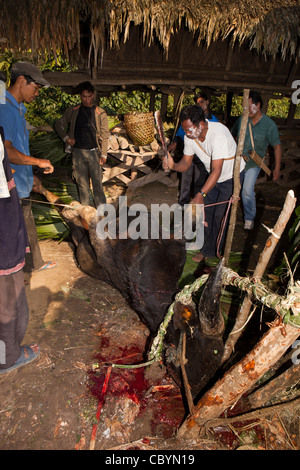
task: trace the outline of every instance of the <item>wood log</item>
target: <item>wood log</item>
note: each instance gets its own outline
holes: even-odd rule
[[[160,146],[157,141],[158,140],[154,139],[153,142],[150,143],[150,147],[153,152],[157,152],[159,150]]]
[[[117,139],[116,136],[112,135],[110,135],[108,141],[108,149],[117,150],[119,149],[119,144]]]
[[[129,147],[129,143],[128,139],[123,136],[119,135],[115,137],[117,137],[118,145],[119,143],[119,148],[123,150],[127,149]]]
[[[256,280],[260,280],[264,273],[268,263],[281,236],[295,208],[296,203],[296,199],[294,196],[294,192],[290,190],[287,195],[283,209],[271,234],[266,243],[263,251],[260,256],[257,266],[253,274],[253,278]],[[252,305],[251,296],[247,295],[244,300],[236,319],[235,325],[226,342],[223,357],[223,363],[228,360],[232,352],[237,341],[241,336],[243,331],[242,327],[246,322]]]
[[[120,122],[112,128],[111,127],[110,131],[112,134],[121,135],[127,135],[123,122]]]
[[[227,372],[211,389],[206,392],[194,408],[194,412],[184,422],[178,431],[179,437],[186,438],[196,438],[202,426],[209,420],[218,418],[226,409],[233,406],[240,398],[244,394],[275,364],[299,336],[300,330],[288,324],[285,325],[280,322],[275,326],[270,328],[253,349],[240,361]]]
[[[276,377],[265,385],[259,388],[246,397],[241,399],[239,403],[239,407],[243,409],[251,409],[260,408],[268,404],[268,402],[276,400],[281,402],[285,398],[281,396],[289,389],[296,386],[299,382],[299,364],[294,364],[284,372],[277,377]],[[288,393],[288,397],[290,400],[290,396]]]

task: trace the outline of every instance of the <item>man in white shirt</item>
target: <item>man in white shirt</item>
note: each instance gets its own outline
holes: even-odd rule
[[[192,260],[200,262],[210,257],[218,256],[222,248],[225,238],[226,230],[226,226],[221,226],[228,207],[227,201],[229,201],[233,193],[233,175],[236,151],[236,143],[227,127],[218,122],[210,122],[206,120],[202,108],[196,105],[192,105],[182,109],[180,116],[181,125],[185,132],[183,158],[176,164],[169,153],[168,160],[163,160],[163,167],[179,172],[185,172],[190,168],[195,154],[204,164],[209,174],[201,190],[193,199],[192,203],[205,204],[205,213],[204,244],[200,253],[196,254]],[[242,181],[244,174],[245,162],[241,159],[240,173]]]

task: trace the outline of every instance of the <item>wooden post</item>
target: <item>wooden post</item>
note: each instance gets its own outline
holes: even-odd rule
[[[227,92],[226,97],[225,117],[226,124],[227,123],[231,122],[230,121],[231,110],[232,108],[233,92]]]
[[[155,104],[156,92],[155,90],[151,90],[150,94],[150,98],[149,111],[154,113],[155,109]]]
[[[163,121],[166,118],[167,114],[168,98],[168,94],[162,93],[161,104],[161,114]]]
[[[241,159],[243,154],[243,150],[246,131],[248,121],[249,111],[249,107],[248,103],[250,90],[245,88],[243,96],[243,112],[241,125],[238,144],[237,149],[235,161],[234,172],[234,185],[233,200],[230,215],[229,225],[226,239],[226,243],[224,253],[224,266],[227,266],[230,254],[232,244],[236,221],[237,211],[240,191],[241,187],[240,182],[240,169]]]

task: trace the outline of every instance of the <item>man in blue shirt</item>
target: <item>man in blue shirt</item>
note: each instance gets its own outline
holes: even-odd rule
[[[277,126],[273,120],[262,112],[263,101],[259,93],[251,91],[249,95],[249,118],[245,137],[243,153],[246,162],[244,183],[242,189],[242,199],[244,211],[244,230],[252,230],[254,227],[254,221],[256,214],[255,184],[261,169],[250,156],[249,152],[254,151],[263,159],[265,156],[268,145],[274,146],[275,166],[273,172],[273,181],[278,180],[280,175],[281,153],[281,145]],[[235,123],[231,131],[233,136],[238,138],[239,136],[241,121],[241,116]],[[250,130],[252,134],[251,139]]]
[[[44,170],[44,174],[52,173],[54,169],[50,161],[46,159],[40,159],[30,156],[29,145],[29,133],[27,129],[25,117],[26,109],[24,103],[31,103],[38,95],[41,86],[51,86],[43,77],[42,73],[37,67],[30,63],[24,62],[16,62],[12,68],[10,86],[6,92],[5,103],[0,105],[0,126],[4,128],[5,141],[5,145],[14,175],[14,179],[21,204],[28,234],[30,244],[31,258],[27,260],[27,267],[36,270],[46,269],[55,267],[56,263],[46,262],[43,261],[38,242],[37,234],[29,198],[33,185],[34,180],[32,166],[35,165]]]

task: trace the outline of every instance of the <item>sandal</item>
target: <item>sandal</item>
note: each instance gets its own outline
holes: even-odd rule
[[[39,356],[40,352],[40,348],[39,346],[35,344],[30,344],[32,345],[22,346],[20,347],[21,353],[18,359],[13,366],[9,367],[10,368],[0,370],[0,374],[3,374],[9,372],[29,363],[33,361]],[[35,352],[34,353],[33,347],[34,347],[37,346],[39,351]]]
[[[45,262],[43,266],[39,268],[34,270],[34,272],[37,272],[45,270],[54,268],[55,266],[56,268],[56,263],[54,262],[48,261],[50,262]]]

